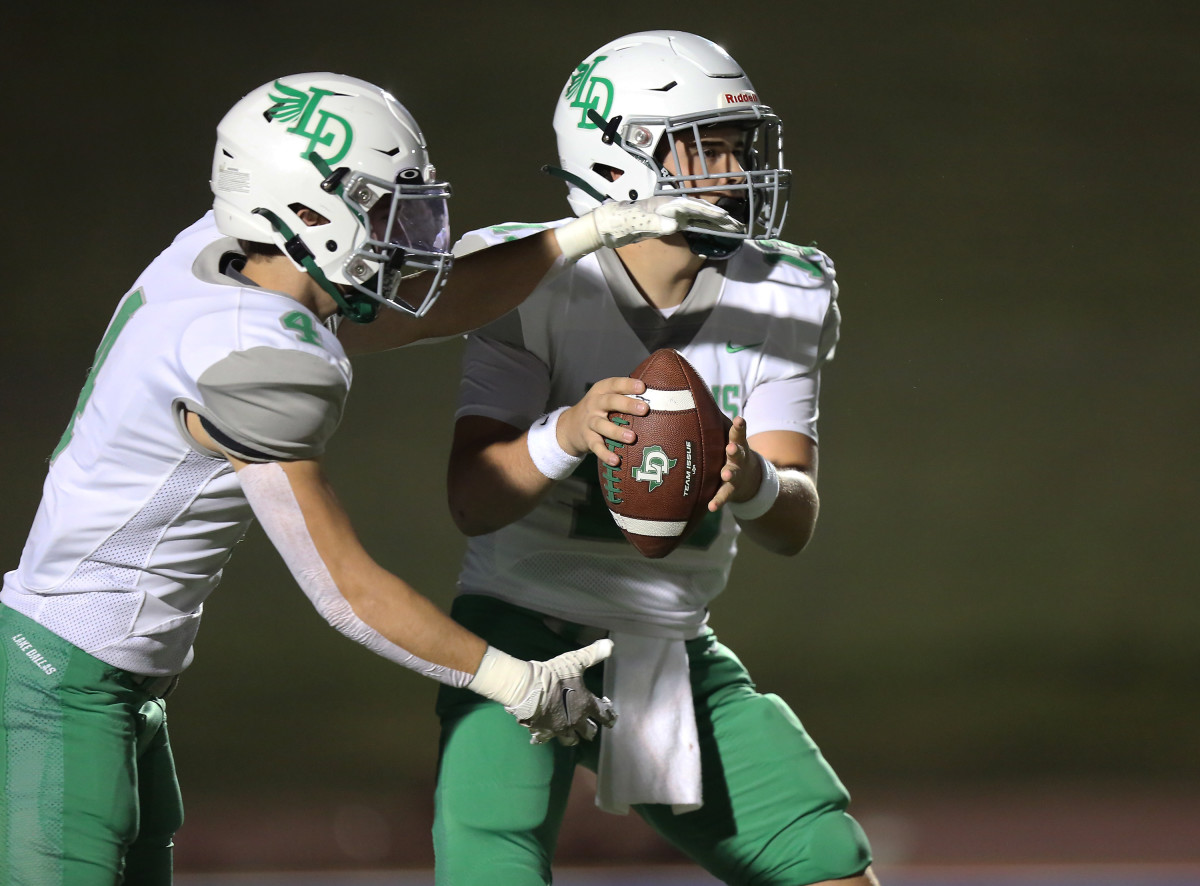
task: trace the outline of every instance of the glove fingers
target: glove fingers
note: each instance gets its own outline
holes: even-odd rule
[[[746,227],[723,210],[713,207],[715,212],[709,213],[694,213],[688,222],[715,230],[733,233],[742,233]],[[704,204],[710,207],[711,204]]]
[[[610,727],[614,725],[617,719],[617,714],[610,700],[606,697],[595,697],[595,710],[590,714],[590,718],[604,727]]]
[[[584,719],[580,724],[576,726],[575,731],[583,740],[592,741],[596,736],[599,728],[593,720],[589,719]]]
[[[711,203],[697,198],[687,197],[674,198],[659,211],[669,210],[672,217],[678,222],[680,227],[690,223],[698,223],[716,230],[731,232],[743,232],[744,226],[722,209]]]
[[[568,652],[546,662],[561,679],[582,674],[582,672],[611,655],[613,643],[609,638],[598,640],[586,647]]]

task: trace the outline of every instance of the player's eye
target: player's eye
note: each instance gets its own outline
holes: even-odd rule
[[[392,196],[388,194],[379,199],[372,207],[369,213],[369,219],[372,239],[383,241],[389,233],[388,226],[390,211],[392,203]]]

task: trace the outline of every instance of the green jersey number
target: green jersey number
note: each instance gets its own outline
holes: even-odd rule
[[[738,404],[740,397],[740,386],[736,384],[729,384],[725,385],[712,385],[711,389],[714,399],[720,407],[731,419],[737,417],[739,411]]]
[[[70,442],[76,422],[84,410],[94,388],[96,378],[120,333],[132,317],[146,303],[142,290],[138,289],[128,295],[121,303],[96,352],[94,360],[78,398],[77,403],[68,425],[51,456],[50,461],[54,461]]]
[[[300,311],[293,311],[280,317],[280,322],[283,327],[296,333],[296,338],[303,343],[321,345],[321,340],[310,315]]]

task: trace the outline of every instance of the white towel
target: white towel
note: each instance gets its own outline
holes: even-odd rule
[[[685,641],[642,636],[613,630],[614,650],[605,664],[604,694],[612,700],[619,716],[614,727],[603,731],[600,749],[596,803],[604,811],[625,815],[633,803],[671,804],[676,814],[697,810],[702,805],[701,764]]]

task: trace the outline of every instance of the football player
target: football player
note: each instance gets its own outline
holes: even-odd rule
[[[611,813],[633,809],[676,846],[725,883],[750,884],[875,883],[867,839],[847,810],[848,794],[784,700],[757,692],[745,668],[709,627],[708,605],[725,587],[740,532],[771,551],[793,556],[807,545],[817,519],[817,405],[821,368],[832,355],[840,330],[834,267],[825,253],[777,240],[787,207],[790,172],[783,165],[781,124],[735,61],[715,43],[685,32],[655,31],[624,36],[596,50],[572,72],[559,96],[553,122],[569,204],[577,217],[625,201],[687,193],[723,207],[740,223],[736,232],[717,232],[704,220],[674,235],[596,251],[549,274],[517,309],[468,338],[448,478],[452,515],[469,540],[452,617],[514,656],[541,657],[579,649],[601,637],[615,640],[613,656],[586,677],[588,686],[612,699],[622,717],[594,743],[531,745],[498,706],[452,685],[439,690],[442,745],[434,831],[438,884],[546,884],[575,766],[597,770],[597,804]],[[610,411],[644,415],[643,382],[625,377],[649,352],[674,347],[699,371],[732,421],[720,487],[699,530],[663,560],[647,560],[623,539],[604,503],[594,459],[618,463],[609,442],[632,443],[631,432],[608,419]],[[456,246],[457,254],[571,228],[576,219],[538,224],[504,224],[473,232]]]
[[[465,287],[449,278],[448,185],[437,178],[416,120],[390,94],[369,83],[342,75],[318,73],[281,77],[245,95],[219,123],[212,171],[213,209],[181,233],[143,272],[117,307],[65,432],[53,453],[41,504],[17,569],[6,574],[0,598],[0,792],[0,882],[41,886],[171,882],[171,844],[183,812],[168,740],[163,699],[191,660],[201,611],[235,545],[256,517],[318,612],[337,630],[400,665],[500,704],[539,740],[554,737],[569,745],[612,723],[611,705],[582,686],[581,673],[609,653],[609,639],[534,662],[513,658],[451,620],[401,579],[380,568],[362,548],[322,469],[321,456],[342,414],[351,379],[351,365],[327,322],[339,317],[360,325],[390,314],[397,343],[463,332],[510,309],[552,268],[597,247],[676,230],[697,214],[732,224],[704,201],[658,197],[581,218],[565,239],[553,231],[463,263]],[[473,282],[482,273],[491,282],[481,299]]]

